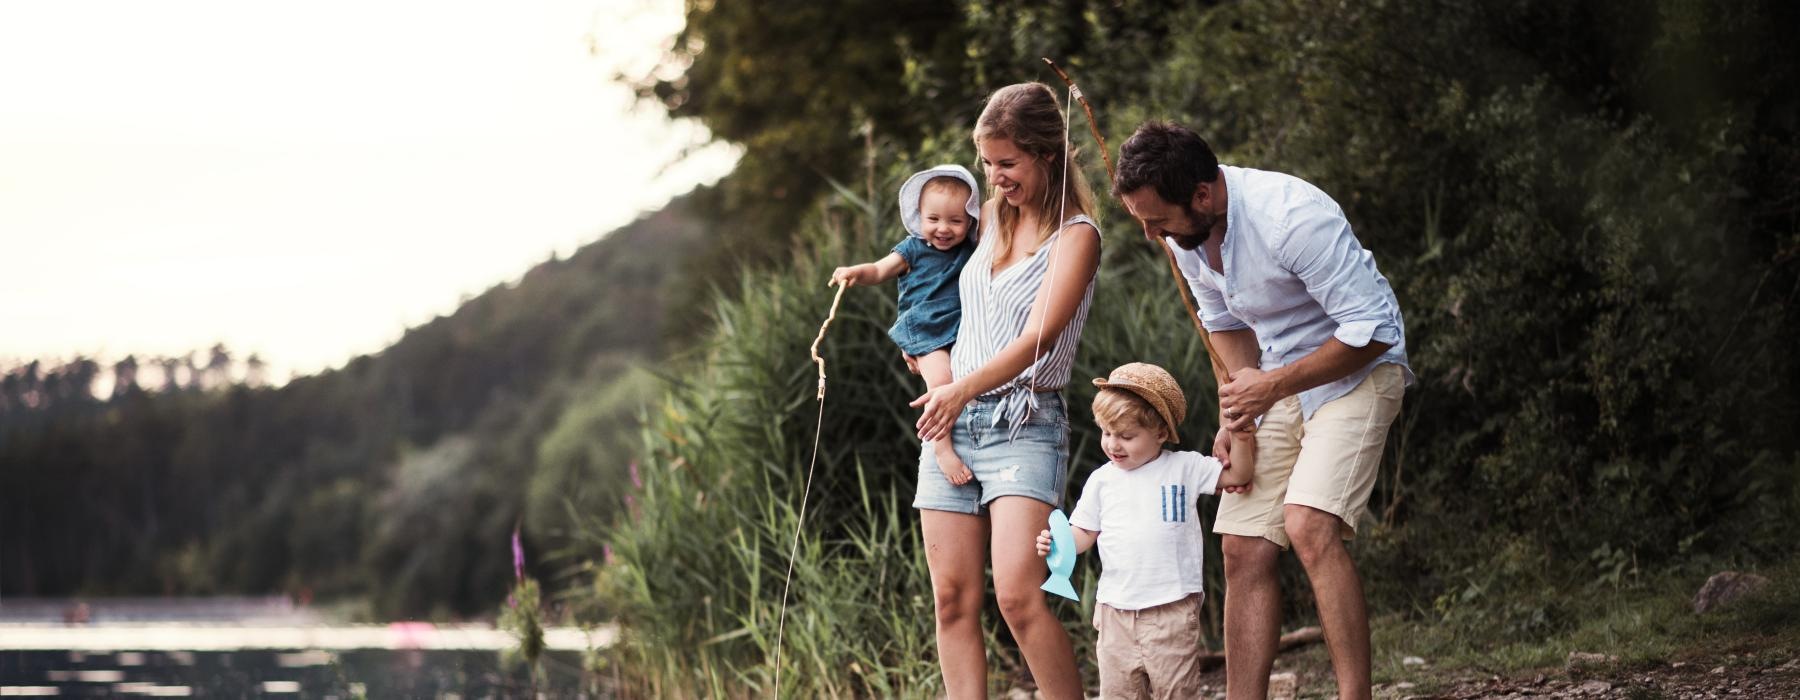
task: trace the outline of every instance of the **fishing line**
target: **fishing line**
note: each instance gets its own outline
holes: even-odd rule
[[[827,330],[834,319],[844,292],[851,285],[832,281],[837,289],[827,316],[810,348],[811,359],[818,366],[818,381],[816,397],[819,405],[811,456],[803,489],[801,503],[782,592],[777,641],[773,663],[774,667],[773,695],[779,696],[781,676],[781,661],[787,608],[793,570],[808,503],[808,499],[819,452],[826,386],[825,362],[818,352]]]

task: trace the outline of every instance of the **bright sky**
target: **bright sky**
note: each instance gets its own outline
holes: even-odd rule
[[[273,378],[316,371],[388,345],[404,331],[557,253],[566,254],[700,182],[713,182],[736,162],[735,150],[706,142],[703,128],[671,122],[610,78],[622,69],[638,75],[650,69],[682,21],[680,0],[415,0],[272,2],[235,0],[91,1],[0,3],[0,364],[25,358],[66,359],[80,352],[109,362],[129,354],[180,354],[224,341],[240,359],[255,351],[271,363]]]

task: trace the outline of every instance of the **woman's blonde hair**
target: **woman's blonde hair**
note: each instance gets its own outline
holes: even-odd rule
[[[1070,147],[1066,183],[1061,159],[1064,153],[1066,124],[1058,98],[1050,88],[1042,83],[1029,82],[1007,86],[992,93],[978,120],[973,136],[976,145],[990,138],[1007,138],[1028,155],[1035,156],[1033,163],[1043,172],[1046,185],[1036,202],[1028,202],[1038,213],[1039,228],[1034,248],[1049,238],[1063,223],[1054,220],[1060,203],[1066,202],[1066,215],[1093,213],[1093,196],[1080,164],[1079,153]],[[991,197],[996,206],[998,235],[996,258],[1006,258],[1013,243],[1011,233],[1020,216],[1020,208],[1007,203],[996,188]]]
[[[1123,389],[1107,387],[1100,390],[1093,401],[1092,410],[1097,425],[1108,431],[1117,432],[1134,427],[1151,431],[1164,431],[1165,440],[1169,435],[1163,419],[1153,406],[1138,395]]]

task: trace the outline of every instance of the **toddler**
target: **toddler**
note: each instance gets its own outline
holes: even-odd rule
[[[953,381],[949,349],[955,340],[961,317],[958,277],[974,250],[977,234],[976,219],[980,210],[979,188],[970,171],[959,165],[941,165],[912,175],[902,186],[898,195],[902,220],[909,235],[881,260],[835,269],[831,279],[840,284],[874,285],[898,278],[898,315],[888,335],[915,364],[930,390]],[[938,465],[950,483],[961,486],[974,476],[955,453],[948,438],[932,443]]]

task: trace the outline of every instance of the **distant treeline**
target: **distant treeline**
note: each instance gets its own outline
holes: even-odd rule
[[[617,505],[642,404],[652,395],[653,382],[639,366],[665,351],[663,312],[685,253],[700,233],[683,199],[563,259],[552,259],[466,303],[454,313],[412,329],[390,349],[271,389],[259,358],[236,362],[222,345],[197,356],[119,361],[110,370],[84,358],[51,367],[37,361],[8,369],[0,382],[0,595],[275,593],[368,600],[377,616],[489,613],[512,580],[509,533],[523,521],[537,570],[552,573],[559,564],[543,561],[568,530],[569,507],[601,518]]]

